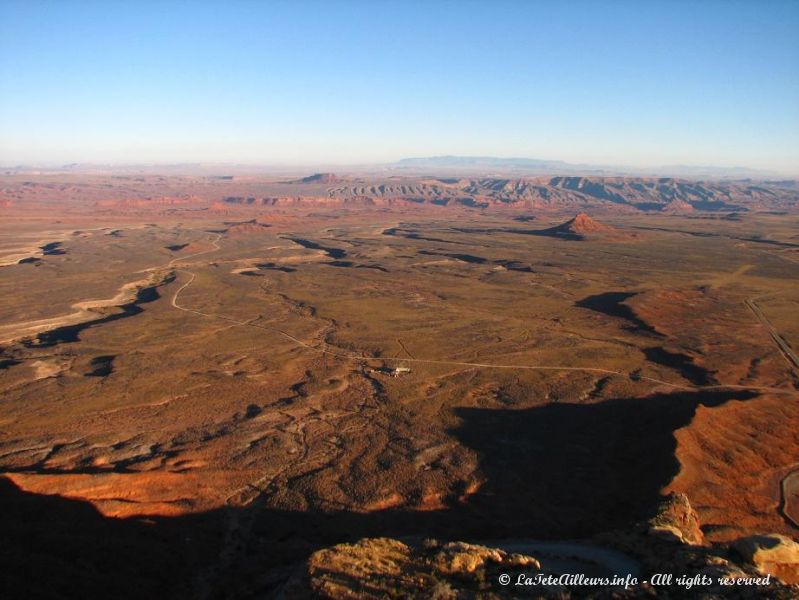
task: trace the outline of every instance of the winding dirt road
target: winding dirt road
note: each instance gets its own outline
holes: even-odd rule
[[[781,494],[780,505],[780,511],[783,517],[796,528],[799,529],[799,467],[784,477],[780,483],[780,490]]]

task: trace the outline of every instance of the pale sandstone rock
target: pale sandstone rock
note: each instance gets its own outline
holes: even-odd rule
[[[733,547],[745,560],[753,565],[762,573],[774,575],[789,583],[799,583],[799,543],[787,536],[776,534],[767,534],[742,538],[733,543]]]
[[[704,537],[700,527],[698,516],[691,506],[686,495],[678,493],[672,493],[659,504],[656,516],[648,521],[648,534],[659,538],[692,545],[700,545],[704,543]]]

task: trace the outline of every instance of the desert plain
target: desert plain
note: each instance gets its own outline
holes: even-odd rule
[[[724,544],[755,534],[799,535],[799,195],[795,182],[720,183],[614,178],[479,179],[316,175],[302,178],[235,176],[5,172],[0,181],[0,466],[5,532],[3,562],[43,598],[64,584],[88,597],[272,597],[315,550],[364,538],[433,537],[448,540],[582,540],[621,530],[645,519],[666,493],[685,494],[699,518],[704,545]]]

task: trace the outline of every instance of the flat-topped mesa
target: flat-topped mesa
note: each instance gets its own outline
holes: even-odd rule
[[[340,178],[333,173],[317,173],[297,180],[293,183],[312,183],[331,184],[340,183],[345,180]]]
[[[236,222],[225,222],[226,227],[225,233],[232,236],[237,236],[262,233],[271,226],[269,224],[261,222],[256,219],[249,219],[251,220]]]
[[[678,199],[674,199],[664,206],[661,211],[669,213],[688,213],[696,211],[693,206],[687,202]]]

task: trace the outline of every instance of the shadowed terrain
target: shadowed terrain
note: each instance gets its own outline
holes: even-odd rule
[[[66,589],[68,596],[85,598],[157,596],[187,598],[214,588],[224,597],[251,586],[277,585],[285,575],[284,569],[324,545],[366,537],[438,536],[480,540],[523,536],[555,539],[585,537],[604,531],[629,528],[637,521],[651,516],[662,488],[677,472],[673,431],[689,423],[699,402],[711,407],[732,399],[745,399],[752,394],[661,395],[643,399],[619,399],[593,405],[554,404],[526,410],[461,409],[456,412],[462,424],[453,434],[478,453],[485,484],[468,498],[448,498],[445,508],[427,512],[384,510],[366,513],[331,511],[287,511],[261,506],[253,516],[252,533],[238,546],[226,572],[216,574],[217,557],[226,547],[223,533],[231,511],[252,511],[256,508],[228,508],[187,516],[106,519],[87,502],[25,493],[8,480],[1,479],[4,566],[11,566],[3,582],[8,593],[45,598]],[[34,577],[33,570],[49,574],[45,579]]]

